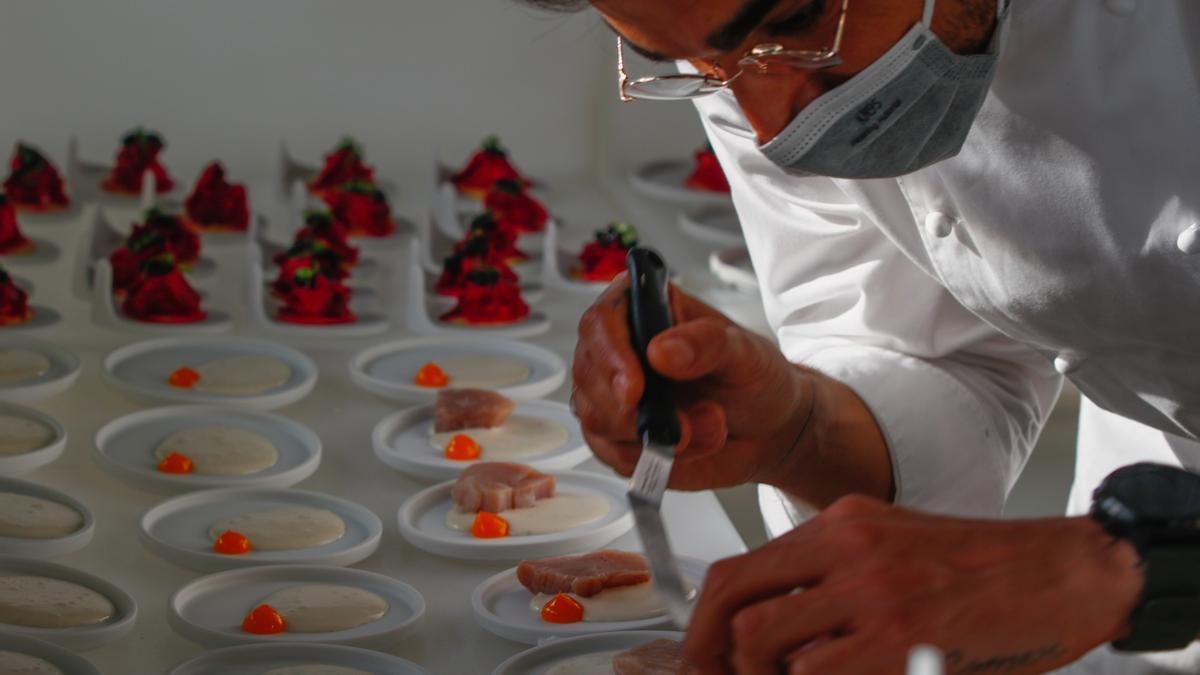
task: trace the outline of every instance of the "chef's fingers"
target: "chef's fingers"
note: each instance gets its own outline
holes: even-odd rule
[[[728,628],[732,645],[731,653],[724,656],[724,660],[733,665],[738,675],[777,675],[790,656],[809,645],[817,646],[816,641],[843,630],[851,620],[850,611],[842,597],[822,587],[817,587],[811,590],[776,596],[742,609],[734,617]]]
[[[585,429],[583,433],[585,441],[596,457],[619,474],[628,477],[632,475],[642,450],[641,442],[616,442],[589,432]]]
[[[602,438],[614,442],[630,442],[639,441],[636,426],[636,406],[623,411],[612,399],[611,385],[597,379],[582,381],[576,380],[571,397],[571,406],[583,430],[598,438]]]
[[[628,323],[628,274],[622,272],[583,314],[578,325],[579,344],[576,351],[576,367],[580,366],[578,358],[582,351],[588,359],[583,377],[609,388],[610,394],[606,396],[607,402],[624,410],[632,409],[641,397],[643,382],[641,366],[632,346]],[[577,371],[575,380],[578,387],[580,378]]]
[[[677,457],[684,460],[694,460],[713,454],[725,446],[728,433],[724,408],[712,401],[702,401],[688,407],[683,414],[684,420],[689,432],[686,445],[681,443]]]
[[[748,383],[770,381],[773,374],[770,369],[777,364],[778,350],[761,337],[722,318],[711,317],[680,324],[656,336],[649,345],[647,355],[650,364],[656,371],[673,380],[688,381],[711,377],[719,382],[737,385]]]
[[[828,673],[872,673],[872,675],[900,675],[905,669],[903,662],[890,661],[876,649],[868,637],[860,635],[851,635],[822,642],[809,648],[802,649],[792,656],[787,664],[786,674],[791,675],[822,675]]]

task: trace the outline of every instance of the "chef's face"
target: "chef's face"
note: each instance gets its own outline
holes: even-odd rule
[[[790,49],[820,49],[832,45],[841,6],[841,0],[615,0],[591,0],[594,6],[632,49],[655,60],[687,59],[702,72],[727,77],[738,70],[737,61],[755,45],[774,42]],[[920,20],[924,0],[850,0],[841,49],[842,64],[822,70],[774,69],[768,74],[749,72],[730,87],[762,143],[775,136],[809,103],[874,62]],[[995,8],[995,0],[939,0],[933,28],[951,49],[964,53],[981,50],[989,33]],[[649,73],[630,73],[635,78]],[[756,13],[744,22],[738,19]]]

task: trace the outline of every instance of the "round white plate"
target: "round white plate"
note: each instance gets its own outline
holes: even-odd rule
[[[430,442],[434,418],[434,406],[427,405],[404,410],[387,417],[377,424],[372,434],[372,441],[376,456],[384,463],[418,479],[442,481],[456,478],[471,462],[447,460]],[[519,461],[543,472],[552,472],[570,469],[582,463],[592,456],[584,440],[577,420],[564,403],[536,400],[518,403],[513,415],[551,419],[567,430],[568,438],[564,444],[548,452],[523,458]]]
[[[690,161],[674,160],[661,160],[647,163],[630,175],[630,182],[635,189],[650,198],[680,206],[727,206],[731,204],[731,199],[728,193],[719,193],[689,188],[684,183],[693,170]]]
[[[0,262],[7,268],[30,267],[50,264],[57,260],[60,254],[59,246],[45,239],[30,237],[35,246],[33,250],[24,253],[14,254],[7,254],[0,257]]]
[[[684,639],[684,633],[672,631],[654,631],[642,630],[598,634],[551,641],[544,645],[521,652],[500,664],[490,675],[544,675],[554,666],[567,659],[594,653],[614,651],[625,651],[660,638],[679,640]]]
[[[27,321],[20,323],[0,326],[0,333],[7,334],[38,333],[58,325],[61,321],[61,315],[55,310],[47,306],[36,304],[30,304],[29,307],[34,315]]]
[[[428,675],[428,671],[410,661],[378,652],[347,646],[293,643],[289,644],[258,644],[224,648],[204,653],[176,666],[167,675],[258,675],[277,668],[305,665],[324,665],[358,669],[378,675]]]
[[[124,637],[133,628],[137,613],[137,604],[130,595],[116,586],[100,578],[73,568],[33,559],[14,557],[0,557],[0,576],[21,575],[48,577],[80,585],[95,591],[108,598],[115,608],[115,614],[108,620],[99,624],[70,628],[41,628],[6,625],[0,626],[0,634],[14,634],[47,641],[63,648],[75,651],[85,651]]]
[[[292,420],[272,414],[232,407],[194,405],[153,408],[124,416],[110,422],[97,431],[94,444],[94,457],[101,466],[115,475],[150,490],[172,492],[227,487],[281,488],[291,486],[310,476],[319,467],[322,451],[321,440],[306,427]],[[170,474],[157,471],[156,446],[172,434],[185,429],[210,426],[230,427],[258,434],[270,440],[278,450],[278,461],[274,466],[246,476],[221,476],[190,474]]]
[[[72,508],[82,515],[83,523],[78,530],[65,536],[49,539],[35,539],[0,536],[0,554],[40,558],[56,557],[75,552],[83,548],[92,540],[95,528],[95,520],[93,514],[83,503],[60,491],[30,482],[8,478],[0,478],[0,491],[45,499]]]
[[[709,258],[709,269],[721,281],[739,290],[752,293],[759,293],[759,285],[747,250],[743,245],[714,251]]]
[[[81,371],[80,361],[73,353],[51,344],[47,341],[13,337],[0,338],[0,349],[21,349],[40,353],[50,361],[50,368],[40,376],[19,382],[0,383],[0,401],[28,403],[42,400],[63,392],[70,388],[78,378]]]
[[[388,399],[419,403],[431,401],[436,397],[437,389],[413,385],[413,378],[423,364],[454,356],[477,355],[491,355],[509,357],[526,363],[532,372],[525,381],[496,389],[498,393],[515,400],[525,400],[542,397],[554,391],[566,380],[566,362],[553,352],[533,344],[506,340],[477,338],[424,338],[384,343],[368,348],[354,356],[349,363],[351,379],[361,388]]]
[[[104,375],[112,386],[141,400],[156,402],[223,404],[267,410],[284,406],[304,398],[316,385],[318,368],[308,357],[296,350],[268,341],[228,337],[224,338],[164,338],[141,341],[118,348],[107,355],[102,364]],[[292,370],[292,377],[281,386],[260,394],[248,396],[223,396],[174,387],[167,383],[170,374],[182,366],[196,367],[214,359],[246,355],[258,355],[276,358],[287,364]]]
[[[100,671],[84,659],[70,652],[51,643],[18,635],[13,635],[0,633],[0,651],[10,651],[42,659],[50,663],[60,670],[65,675],[100,675]]]
[[[27,474],[58,459],[62,455],[68,440],[68,433],[65,427],[56,419],[37,410],[14,404],[0,403],[0,414],[31,420],[47,427],[53,431],[54,437],[47,445],[29,452],[12,455],[0,455],[0,475],[15,476]]]
[[[665,614],[643,619],[614,622],[581,622],[570,624],[556,624],[544,622],[531,608],[532,594],[519,583],[515,567],[488,578],[477,586],[472,594],[472,606],[477,622],[486,630],[502,638],[528,644],[537,644],[547,638],[564,638],[606,632],[640,630],[670,626],[672,620]],[[684,580],[697,590],[702,584],[709,564],[693,558],[679,558],[678,563]]]
[[[744,238],[740,222],[735,211],[729,208],[709,208],[701,210],[681,213],[679,217],[680,228],[687,234],[705,243],[724,247],[744,245]]]
[[[253,566],[295,564],[345,566],[353,564],[370,556],[379,547],[382,531],[380,519],[371,511],[355,503],[320,493],[290,489],[229,488],[203,491],[174,498],[149,509],[140,519],[141,540],[151,551],[176,564],[206,572]],[[346,533],[337,540],[321,546],[296,550],[262,551],[254,550],[244,555],[221,555],[212,550],[211,526],[219,520],[244,513],[288,506],[297,506],[323,509],[336,513],[346,524]]]
[[[451,491],[454,481],[449,481],[427,488],[408,499],[399,509],[398,520],[401,534],[411,544],[433,554],[470,560],[517,560],[579,553],[601,547],[633,528],[633,518],[627,500],[628,480],[586,472],[556,472],[556,494],[589,493],[604,496],[609,500],[610,510],[603,518],[583,526],[556,533],[488,539],[475,538],[469,533],[452,530],[446,524],[446,517],[453,506]]]
[[[315,566],[280,565],[226,571],[200,578],[184,586],[171,597],[168,607],[168,622],[175,631],[185,638],[210,646],[220,646],[259,643],[328,643],[366,645],[385,645],[421,618],[425,610],[425,600],[415,588],[385,575],[348,568]],[[357,587],[377,594],[386,599],[390,606],[388,613],[379,620],[348,630],[326,633],[283,633],[275,635],[257,635],[243,632],[240,625],[246,615],[272,593],[293,586],[303,584],[331,584]]]
[[[459,324],[442,320],[435,315],[431,315],[430,320],[436,332],[454,336],[478,336],[490,339],[500,338],[515,339],[520,339],[538,336],[549,332],[551,325],[549,317],[543,312],[536,310],[531,310],[527,317],[517,322],[499,325],[481,325]]]

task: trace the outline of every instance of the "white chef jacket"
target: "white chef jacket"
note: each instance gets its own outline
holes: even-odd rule
[[[706,131],[727,174],[770,322],[787,357],[851,385],[876,416],[890,450],[900,505],[962,515],[997,516],[1059,392],[1062,372],[1085,394],[1077,471],[1069,512],[1083,513],[1099,480],[1118,467],[1147,459],[1200,470],[1200,222],[1200,1],[1191,0],[1014,0],[1007,44],[990,93],[960,155],[899,179],[855,181],[792,177],[759,153],[754,133],[729,92],[696,100]],[[1185,651],[1132,658],[1097,650],[1069,673],[1200,673],[1200,643]],[[772,490],[761,491],[768,529],[776,536],[807,516],[806,507]]]

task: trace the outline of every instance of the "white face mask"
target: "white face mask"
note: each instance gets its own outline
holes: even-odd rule
[[[783,131],[759,148],[774,164],[795,173],[843,178],[884,178],[907,174],[953,156],[959,152],[987,94],[996,67],[1008,18],[1004,0],[997,0],[998,23],[988,53],[973,55],[954,54],[930,29],[935,0],[926,0],[923,19],[883,56],[860,73],[807,105]]]

